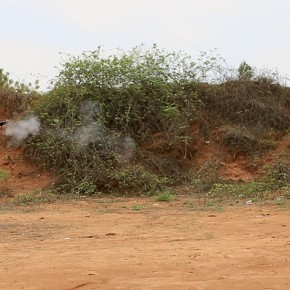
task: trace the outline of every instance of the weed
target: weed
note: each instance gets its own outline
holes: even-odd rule
[[[187,199],[184,203],[185,206],[190,210],[194,210],[196,207],[195,202],[188,200]]]
[[[207,201],[206,206],[207,207],[211,207],[215,206],[215,202],[213,201]]]
[[[0,171],[0,182],[3,181],[4,181],[8,178],[10,173],[9,172],[2,169]]]
[[[135,204],[130,208],[134,211],[139,211],[143,209],[143,206],[138,204]]]
[[[114,198],[110,198],[112,199],[100,199],[96,200],[96,203],[112,203],[121,202],[122,200]]]
[[[109,178],[112,180],[115,185],[120,190],[125,192],[129,190],[134,190],[136,195],[152,194],[154,191],[158,190],[164,186],[165,179],[160,178],[155,174],[151,172],[140,166],[127,166],[114,171],[113,171]]]
[[[210,232],[205,234],[205,239],[209,240],[214,238],[214,234]]]
[[[201,119],[203,125],[206,129],[208,136],[216,128],[223,129],[227,125],[222,137],[224,144],[235,150],[234,153],[240,150],[245,150],[249,153],[255,154],[262,151],[267,150],[272,148],[274,142],[269,142],[269,135],[273,130],[283,132],[288,130],[290,123],[289,115],[286,113],[289,108],[289,90],[284,88],[276,83],[274,84],[267,81],[258,80],[256,81],[249,79],[251,76],[243,66],[240,78],[228,81],[216,86],[203,84],[197,86],[197,92],[200,100],[203,104],[203,111],[211,119],[208,123]]]
[[[226,126],[220,129],[222,133],[221,140],[223,145],[225,145],[228,149],[230,151],[233,153],[233,157],[236,158],[236,156],[239,152],[256,153],[257,151],[262,149],[264,144],[260,141],[257,135],[253,134],[250,129],[246,128],[247,127],[242,128],[239,126]]]
[[[175,194],[173,192],[169,191],[160,191],[156,194],[155,199],[157,201],[161,201],[168,202],[173,200],[174,198],[175,200]]]
[[[220,165],[218,162],[214,161],[210,161],[206,162],[200,167],[198,171],[193,174],[193,176],[194,176],[192,181],[191,186],[193,190],[197,195],[199,200],[199,205],[205,207],[209,197],[209,192],[214,185],[220,181],[220,179],[218,173],[218,169]]]

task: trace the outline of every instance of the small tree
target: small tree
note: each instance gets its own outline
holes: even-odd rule
[[[238,75],[239,79],[246,80],[251,80],[254,76],[254,68],[250,66],[247,62],[243,61],[242,61],[238,69]]]

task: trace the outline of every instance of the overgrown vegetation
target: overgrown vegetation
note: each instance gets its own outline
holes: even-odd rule
[[[33,102],[40,94],[37,92],[39,88],[37,80],[34,84],[29,84],[27,85],[23,83],[19,82],[15,82],[10,78],[9,73],[5,72],[0,67],[0,104],[1,108],[5,110],[11,114],[14,113],[18,114],[20,113],[27,112],[30,108]]]
[[[216,138],[233,152],[242,151],[249,153],[266,152],[264,151],[273,147],[273,143],[269,142],[270,138],[272,132],[286,132],[290,124],[289,112],[290,106],[290,89],[276,83],[271,79],[262,79],[250,80],[242,78],[226,82],[219,85],[215,85],[201,84],[198,90],[198,94],[203,104],[203,112],[211,118],[203,124],[205,133],[210,138]],[[216,137],[211,134],[216,132]],[[218,127],[218,131],[213,129]]]
[[[287,188],[289,181],[288,163],[280,160],[265,173],[267,180],[256,181],[248,185],[227,183],[220,179],[218,172],[222,162],[214,160],[196,166],[194,160],[200,149],[199,140],[207,140],[206,144],[213,143],[225,149],[235,158],[240,154],[262,156],[266,151],[274,148],[277,136],[283,136],[290,128],[290,89],[280,84],[274,73],[259,74],[248,63],[242,62],[237,70],[226,70],[221,67],[221,57],[202,53],[196,61],[182,52],[170,52],[160,49],[155,45],[148,49],[142,45],[127,52],[121,51],[114,54],[105,54],[100,47],[94,52],[86,52],[79,56],[71,56],[64,62],[51,90],[44,94],[39,94],[31,85],[27,86],[12,82],[2,70],[0,76],[0,105],[10,112],[33,112],[41,122],[42,129],[38,135],[30,138],[25,145],[26,156],[44,168],[53,170],[57,178],[53,190],[63,193],[71,193],[77,196],[93,195],[99,192],[106,193],[117,191],[124,193],[143,194],[163,197],[162,193],[170,192],[169,187],[180,184],[190,184],[198,196],[218,198],[222,193],[229,198],[241,195],[247,197],[267,195],[268,190]],[[164,194],[164,200],[169,199],[173,196]]]
[[[53,168],[60,177],[59,182],[59,189],[69,192],[73,191],[78,194],[91,194],[97,191],[110,191],[116,189],[124,191],[131,191],[151,194],[162,187],[171,176],[161,176],[152,171],[141,162],[137,164],[135,156],[139,144],[158,132],[164,132],[167,143],[173,144],[177,142],[186,148],[191,139],[190,126],[195,115],[197,96],[195,92],[190,93],[185,88],[186,84],[195,87],[197,70],[196,65],[190,57],[181,53],[163,51],[154,46],[149,50],[144,47],[138,47],[129,52],[123,52],[117,55],[103,56],[101,49],[89,53],[85,53],[79,57],[72,57],[65,63],[52,90],[40,99],[34,108],[34,112],[41,120],[43,129],[41,134],[27,145],[27,155],[38,163],[42,163],[45,168]]]
[[[280,153],[276,159],[271,164],[267,165],[264,166],[265,174],[265,175],[264,179],[275,186],[277,188],[281,188],[289,185],[290,179],[290,165],[287,156],[284,152],[280,152]]]
[[[195,94],[186,95],[182,88],[186,84],[193,84],[196,80],[196,66],[189,56],[174,52],[170,53],[160,50],[155,45],[150,51],[141,46],[129,51],[114,55],[103,55],[101,49],[88,53],[84,53],[79,57],[72,57],[64,63],[63,68],[60,72],[54,87],[38,104],[35,110],[44,124],[59,130],[64,128],[73,130],[83,125],[89,125],[94,122],[107,129],[116,132],[129,135],[138,142],[153,133],[165,130],[170,131],[172,125],[186,126],[189,118],[194,114],[195,104],[197,99]],[[184,120],[180,120],[181,114]],[[176,124],[177,120],[181,124]]]

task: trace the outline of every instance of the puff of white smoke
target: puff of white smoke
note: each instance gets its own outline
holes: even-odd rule
[[[17,121],[9,121],[8,125],[5,131],[5,135],[9,138],[8,144],[11,145],[20,145],[31,135],[35,136],[36,135],[37,135],[40,130],[41,125],[39,120],[35,117],[31,117],[26,119]]]
[[[134,140],[130,137],[125,137],[121,139],[119,145],[119,162],[128,162],[133,156],[135,152],[136,148],[136,144]]]
[[[92,143],[102,143],[105,137],[105,131],[102,125],[101,125],[97,123],[95,123],[88,125],[79,127],[74,133],[72,137],[73,140],[77,145],[79,149],[83,148],[89,144]]]
[[[81,105],[80,112],[79,112],[83,122],[81,126],[74,130],[74,131],[69,137],[68,133],[63,130],[61,130],[57,133],[60,138],[66,139],[68,138],[72,140],[76,146],[78,150],[85,150],[89,144],[93,144],[98,150],[104,154],[108,153],[116,153],[117,158],[120,163],[127,162],[131,160],[135,152],[136,148],[136,144],[134,140],[130,137],[123,137],[116,132],[112,132],[106,128],[100,121],[101,109],[99,103],[91,100],[85,100]]]

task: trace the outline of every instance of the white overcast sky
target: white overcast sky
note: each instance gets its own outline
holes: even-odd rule
[[[61,59],[60,53],[68,53],[76,55],[84,51],[96,49],[100,45],[106,50],[121,48],[128,50],[143,43],[149,47],[154,43],[167,50],[181,50],[189,54],[194,58],[201,51],[208,51],[216,49],[231,67],[238,67],[239,63],[244,60],[259,69],[266,69],[277,70],[282,75],[290,75],[290,0],[284,0],[108,0],[0,0],[0,67],[9,72],[14,80],[29,81],[36,79],[40,79],[43,89],[47,86],[48,81],[56,75]]]

